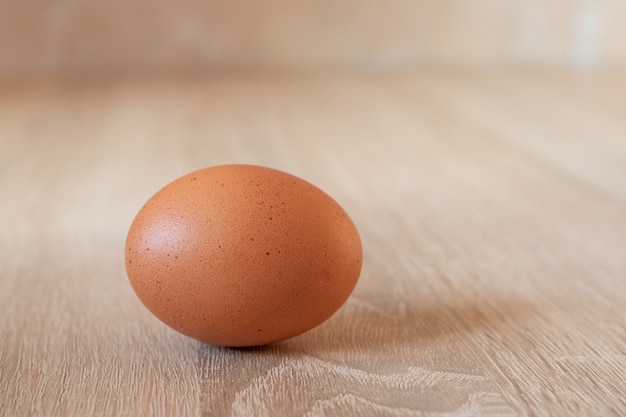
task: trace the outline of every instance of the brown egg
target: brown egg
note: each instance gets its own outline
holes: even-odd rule
[[[200,170],[177,179],[156,193],[138,213],[130,228],[126,243],[126,269],[131,283],[138,296],[151,312],[168,325],[186,335],[208,343],[230,346],[250,346],[267,344],[296,336],[324,322],[342,306],[355,286],[361,270],[362,249],[358,231],[346,213],[332,198],[310,183],[289,174],[265,167],[245,165],[223,165]]]

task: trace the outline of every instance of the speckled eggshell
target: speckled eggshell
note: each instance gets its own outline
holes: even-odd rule
[[[168,325],[186,335],[211,344],[231,346],[251,346],[268,344],[298,335],[324,322],[342,306],[356,285],[362,266],[362,248],[358,231],[346,213],[332,198],[310,183],[289,174],[265,167],[246,165],[223,165],[199,170],[175,180],[155,194],[140,211],[131,225],[126,242],[126,269],[134,291],[151,312]]]

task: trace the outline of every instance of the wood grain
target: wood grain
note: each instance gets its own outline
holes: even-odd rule
[[[415,74],[378,75],[341,75],[225,76],[192,80],[125,80],[78,83],[2,85],[0,95],[0,416],[189,416],[624,416],[626,411],[626,79],[623,74],[556,75],[500,73]],[[232,350],[201,344],[172,331],[149,314],[132,292],[123,268],[123,243],[130,222],[144,201],[165,183],[195,168],[230,162],[266,164],[306,178],[334,196],[353,217],[362,234],[366,258],[362,277],[351,299],[332,319],[307,334],[273,346]]]

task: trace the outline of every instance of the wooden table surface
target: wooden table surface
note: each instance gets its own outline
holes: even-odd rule
[[[425,73],[386,75],[218,75],[203,79],[114,80],[1,85],[0,90],[0,416],[513,416],[625,416],[626,408],[626,74]],[[124,272],[123,247],[129,224],[143,203],[164,184],[196,168],[232,162],[267,165],[296,174],[321,187],[343,205],[360,229],[364,246],[364,267],[358,286],[344,307],[326,323],[299,337],[266,347],[234,349],[205,345],[170,330],[145,309],[131,289]]]

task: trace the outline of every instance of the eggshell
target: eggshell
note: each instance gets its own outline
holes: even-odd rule
[[[151,312],[168,325],[186,335],[211,344],[231,346],[263,345],[293,337],[321,324],[341,307],[353,290],[360,274],[362,262],[362,247],[357,229],[346,213],[330,196],[306,181],[278,170],[253,165],[223,165],[200,170],[177,179],[156,193],[139,212],[131,225],[126,242],[126,270],[132,286],[141,300]]]

